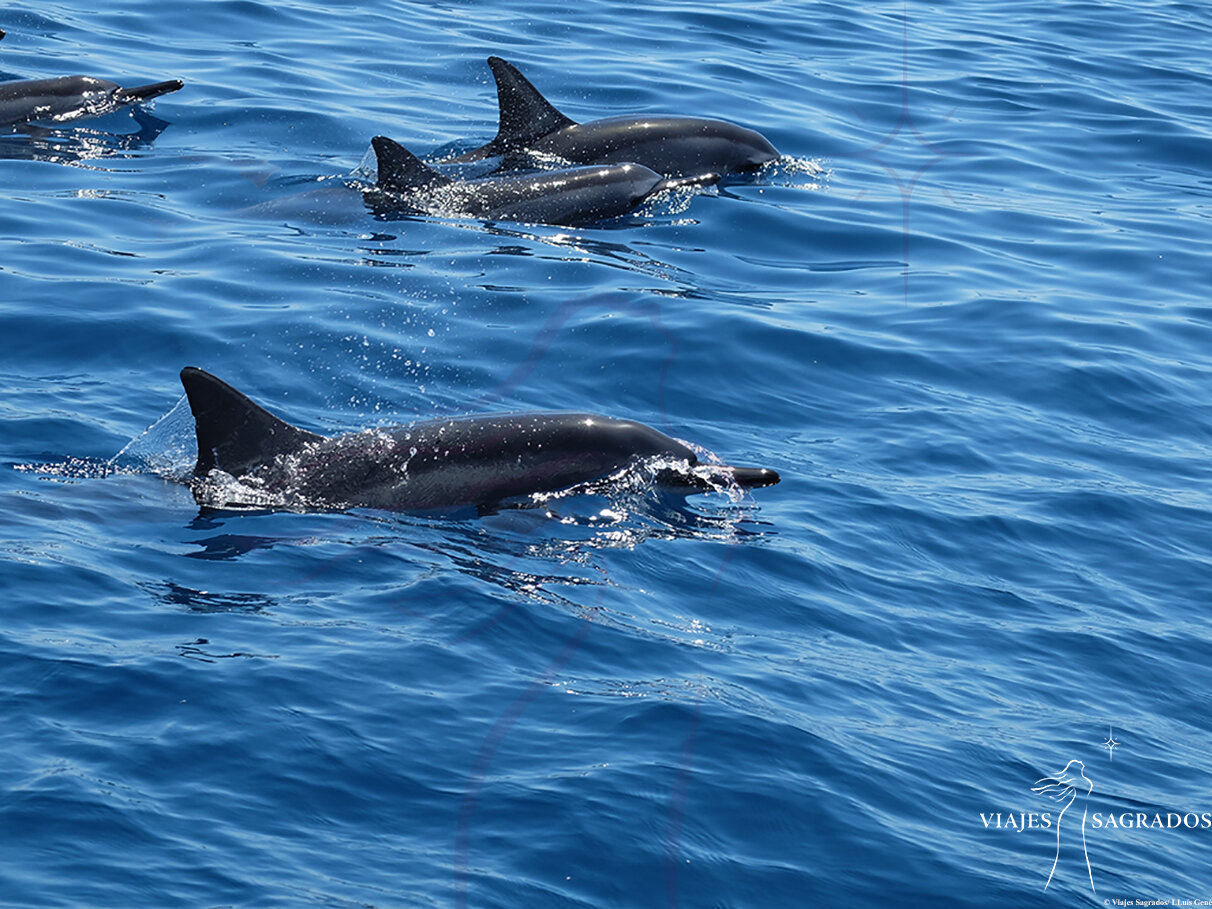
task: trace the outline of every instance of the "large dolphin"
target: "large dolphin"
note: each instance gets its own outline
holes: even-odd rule
[[[647,457],[663,461],[657,481],[690,491],[773,485],[780,477],[773,470],[704,464],[686,444],[639,423],[586,413],[517,413],[448,418],[324,437],[281,420],[217,377],[195,367],[185,367],[180,375],[196,424],[198,453],[195,469],[195,498],[206,504],[200,483],[218,469],[240,480],[239,488],[250,490],[250,501],[224,501],[223,505],[277,505],[290,508],[368,507],[394,510],[453,509],[467,506],[490,507],[517,497],[563,489],[609,476]]]
[[[148,100],[183,88],[181,80],[172,80],[124,89],[115,82],[88,76],[63,76],[42,79],[0,82],[0,127],[14,127],[29,123],[58,123],[108,114],[124,106]]]
[[[379,213],[414,211],[430,214],[544,223],[575,226],[625,214],[656,193],[680,182],[670,181],[643,165],[623,163],[508,175],[494,175],[473,179],[454,179],[431,168],[397,142],[381,135],[371,140],[377,161],[377,183],[363,194],[368,204]]]
[[[577,165],[635,161],[669,177],[720,178],[729,173],[752,170],[778,157],[778,151],[758,132],[720,120],[672,116],[616,116],[577,124],[554,107],[513,65],[496,56],[487,58],[497,83],[500,117],[498,135],[486,145],[450,159],[454,162],[467,162],[499,155],[507,157],[536,153],[556,156]]]

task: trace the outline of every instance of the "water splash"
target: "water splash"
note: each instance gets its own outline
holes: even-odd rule
[[[147,472],[178,481],[185,481],[192,471],[196,458],[195,423],[186,398],[183,394],[172,408],[141,433],[130,441],[107,462],[114,472]]]
[[[16,464],[13,469],[56,479],[97,479],[119,474],[153,474],[179,482],[188,482],[196,457],[194,423],[186,398],[182,396],[172,408],[141,433],[133,438],[117,453],[108,459],[69,457],[61,461]]]
[[[832,174],[832,169],[825,166],[821,159],[804,156],[784,155],[766,165],[758,172],[763,184],[810,191],[819,191],[825,188]]]

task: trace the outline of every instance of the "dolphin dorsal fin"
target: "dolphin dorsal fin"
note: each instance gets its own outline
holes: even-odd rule
[[[521,150],[540,138],[576,123],[553,106],[516,67],[499,57],[492,56],[487,59],[497,83],[500,118],[498,134],[490,145],[496,153]]]
[[[406,192],[443,186],[454,181],[427,165],[405,147],[391,139],[383,136],[377,136],[372,139],[372,146],[376,154],[378,174],[377,181],[378,186],[389,191]]]
[[[234,388],[216,377],[196,367],[185,367],[180,375],[196,424],[198,454],[194,476],[203,476],[215,467],[235,476],[241,476],[258,466],[272,461],[276,455],[296,452],[309,443],[323,441],[323,437],[292,425],[275,416]]]

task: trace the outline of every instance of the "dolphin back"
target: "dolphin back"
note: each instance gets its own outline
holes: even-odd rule
[[[307,444],[323,441],[323,437],[292,425],[275,416],[234,388],[216,377],[196,367],[185,367],[179,374],[196,423],[198,453],[194,476],[203,476],[215,467],[235,476],[241,476],[261,465],[271,463],[277,455],[297,452]]]

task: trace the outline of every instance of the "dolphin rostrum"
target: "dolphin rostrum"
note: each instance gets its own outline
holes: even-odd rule
[[[641,423],[584,413],[507,413],[437,419],[325,437],[287,423],[218,378],[196,367],[185,367],[180,375],[195,420],[198,452],[194,473],[194,493],[200,504],[213,504],[203,486],[219,470],[237,480],[235,492],[221,506],[270,505],[292,509],[362,507],[398,510],[488,508],[514,498],[565,489],[607,477],[644,460],[654,461],[657,482],[692,492],[766,486],[780,481],[776,471],[705,463],[685,444]]]
[[[450,159],[452,163],[472,161],[499,155],[507,158],[535,154],[553,155],[575,164],[638,163],[669,177],[719,178],[733,172],[753,170],[780,156],[770,142],[758,132],[721,120],[670,116],[617,116],[577,124],[558,110],[510,63],[496,56],[487,58],[497,83],[500,118],[497,136],[486,145]]]
[[[623,163],[458,180],[432,169],[402,145],[380,135],[371,141],[377,160],[377,183],[363,193],[367,204],[380,213],[411,211],[440,215],[533,222],[570,226],[586,224],[628,213],[655,193],[686,182],[666,180],[643,164]]]

